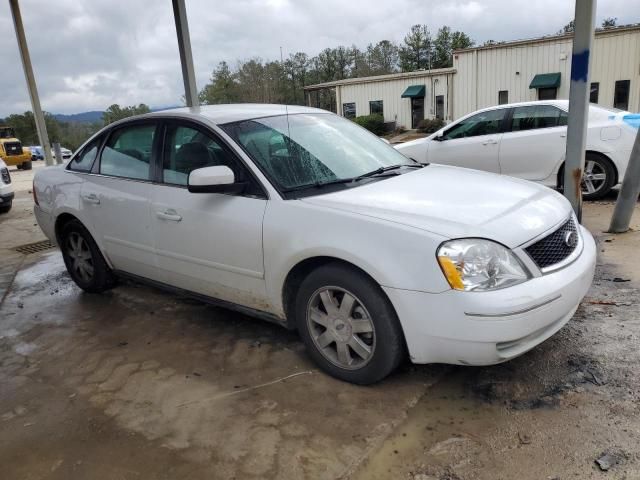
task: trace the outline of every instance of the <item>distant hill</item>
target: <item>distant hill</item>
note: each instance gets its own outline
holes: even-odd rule
[[[102,111],[90,111],[74,114],[52,114],[58,121],[65,122],[88,123],[101,122],[103,113]]]

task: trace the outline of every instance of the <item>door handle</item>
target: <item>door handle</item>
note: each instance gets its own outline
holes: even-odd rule
[[[156,211],[156,216],[161,219],[178,222],[182,220],[182,216],[178,214],[177,213],[174,209],[167,209],[164,211]]]
[[[97,204],[95,205],[100,204],[100,200],[98,196],[94,193],[90,193],[86,194],[82,194],[82,199],[88,203]]]
[[[490,139],[482,143],[484,145],[491,145],[499,143],[494,139]]]

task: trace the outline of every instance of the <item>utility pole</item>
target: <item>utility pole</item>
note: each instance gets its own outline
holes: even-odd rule
[[[184,0],[172,0],[180,58],[185,92],[185,98],[187,106],[191,107],[195,107],[199,106],[199,100],[196,85],[193,60],[185,4]]]
[[[579,221],[582,217],[582,198],[581,185],[584,169],[587,127],[589,108],[589,74],[590,54],[593,44],[595,24],[596,0],[578,0],[575,5],[575,20],[571,70],[571,78],[569,100],[569,111],[567,133],[566,158],[564,172],[564,194],[570,202]]]
[[[640,129],[639,127],[633,147],[628,165],[616,203],[609,230],[610,233],[623,233],[629,230],[631,219],[640,194]]]
[[[54,164],[51,152],[51,148],[45,122],[44,116],[42,111],[31,62],[25,34],[20,10],[18,0],[9,0],[9,4],[11,11],[22,63],[30,98],[35,121],[38,138],[44,151],[46,165],[50,166]]]

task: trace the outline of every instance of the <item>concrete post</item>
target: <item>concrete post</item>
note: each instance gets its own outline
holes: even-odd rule
[[[184,0],[172,0],[181,63],[185,94],[186,105],[191,107],[199,105],[198,92],[196,86],[194,69],[189,32],[185,4]]]
[[[55,159],[57,164],[61,164],[63,163],[63,159],[62,154],[60,143],[57,142],[53,144],[53,146],[55,154]]]
[[[636,137],[627,168],[615,207],[609,230],[610,233],[623,233],[628,231],[633,213],[640,194],[640,127]]]
[[[585,152],[589,105],[589,75],[590,53],[593,44],[595,24],[596,0],[581,0],[576,2],[575,11],[575,26],[571,70],[571,79],[569,99],[569,111],[567,133],[566,158],[564,172],[564,195],[568,198],[579,221],[581,221],[582,213],[582,197],[581,188],[585,159]]]
[[[22,63],[27,84],[39,140],[44,152],[45,161],[48,166],[53,165],[53,160],[43,113],[41,107],[27,44],[20,10],[18,0],[9,0],[9,3],[11,11]]]

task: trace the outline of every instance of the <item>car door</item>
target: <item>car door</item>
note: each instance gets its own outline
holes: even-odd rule
[[[95,163],[91,175],[87,175],[81,191],[81,201],[91,220],[93,229],[113,268],[136,275],[157,280],[158,274],[150,212],[150,199],[152,195],[153,186],[151,182],[154,160],[157,153],[157,122],[153,121],[131,123],[113,130],[109,133],[98,159]]]
[[[200,294],[261,310],[267,310],[262,241],[262,226],[267,200],[262,188],[237,156],[214,132],[198,124],[181,121],[168,121],[165,126],[162,166],[158,169],[159,181],[152,194],[152,214],[158,259],[164,282]],[[224,164],[233,170],[236,179],[247,184],[242,194],[190,193],[187,188],[189,174],[193,169]]]
[[[499,156],[499,151],[506,109],[495,109],[481,112],[461,120],[444,131],[442,135],[435,138],[430,142],[428,157],[430,162],[469,168],[491,172],[500,173]]]
[[[564,159],[566,148],[567,113],[553,105],[540,104],[523,106],[514,108],[507,128],[502,138],[499,156],[500,167],[503,174],[529,180],[542,182],[546,179],[551,179],[547,182],[551,185],[556,185],[555,178],[549,178]]]

